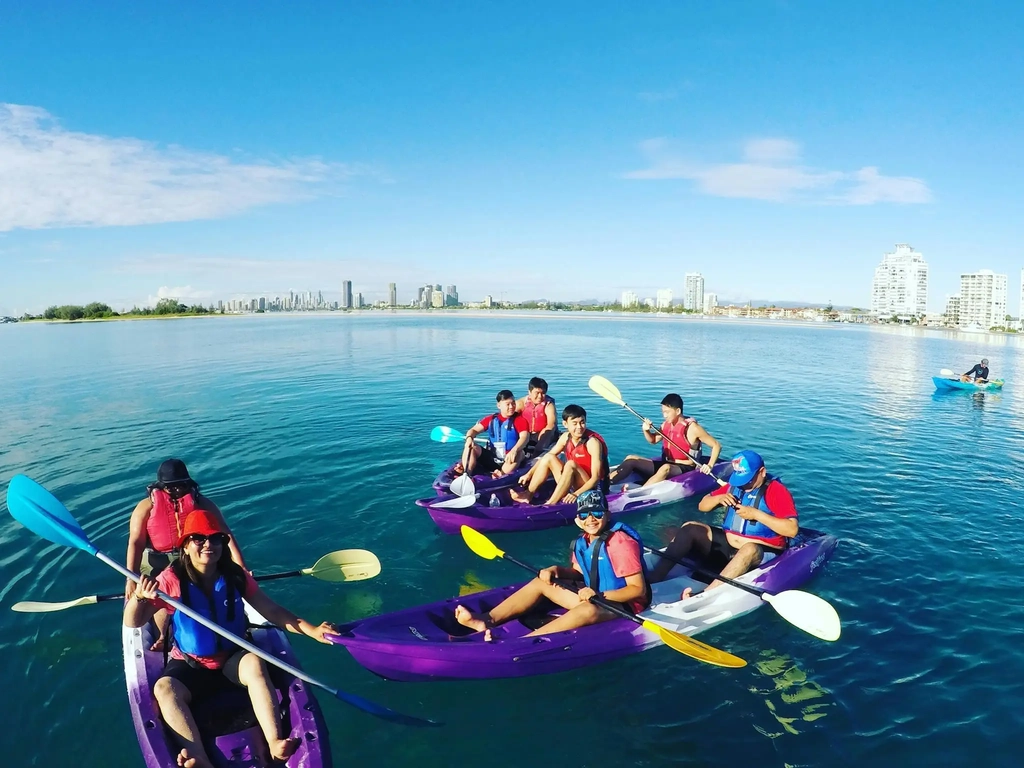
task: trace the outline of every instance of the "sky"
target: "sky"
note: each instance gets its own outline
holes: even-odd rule
[[[1021,3],[809,0],[595,2],[97,3],[5,2],[0,48],[0,314],[37,312],[50,305],[102,301],[118,309],[172,295],[188,303],[311,290],[337,300],[345,278],[369,300],[386,298],[387,283],[396,282],[403,303],[424,283],[456,284],[462,299],[616,299],[627,288],[644,297],[669,287],[681,298],[685,272],[697,271],[720,297],[869,306],[873,269],[898,242],[921,250],[930,267],[929,309],[940,312],[963,272],[986,268],[1009,275],[1009,312],[1017,315],[1024,251],[1022,196],[1024,182],[1024,7]]]

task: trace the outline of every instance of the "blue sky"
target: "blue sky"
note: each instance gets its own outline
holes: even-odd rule
[[[685,271],[700,271],[719,296],[868,305],[872,269],[895,243],[911,243],[931,264],[930,307],[938,311],[964,271],[989,268],[1009,275],[1011,312],[1016,313],[1024,247],[1020,216],[1024,170],[1024,6],[1011,2],[682,2],[516,3],[449,2],[140,4],[23,2],[5,6],[0,45],[0,314],[100,299],[119,307],[171,294],[201,301],[319,289],[336,299],[344,278],[373,300],[394,280],[405,302],[423,282],[457,284],[463,298],[613,298],[629,287],[644,296],[666,286],[681,294]]]

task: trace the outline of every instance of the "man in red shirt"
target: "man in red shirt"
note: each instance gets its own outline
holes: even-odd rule
[[[767,473],[762,457],[754,451],[744,450],[732,458],[732,471],[728,483],[705,496],[699,503],[700,512],[709,512],[721,506],[727,508],[722,527],[696,522],[689,522],[683,525],[666,549],[667,554],[677,558],[693,555],[726,578],[735,578],[768,561],[784,551],[789,541],[799,533],[798,515],[790,492],[781,482]],[[651,582],[665,580],[674,563],[664,557],[651,572]],[[708,590],[723,583],[716,580],[709,585]],[[683,594],[684,598],[689,596],[688,588]]]
[[[483,418],[467,431],[462,459],[454,468],[456,474],[492,474],[495,478],[505,475],[516,469],[525,458],[525,449],[530,437],[529,424],[516,410],[516,399],[510,390],[501,390],[496,397],[498,411]],[[482,447],[475,444],[475,437],[483,433],[488,439],[487,445]]]

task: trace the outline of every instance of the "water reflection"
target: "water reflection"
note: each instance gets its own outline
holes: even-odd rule
[[[873,330],[867,336],[868,379],[875,386],[869,390],[876,396],[866,402],[866,406],[875,413],[897,422],[887,426],[898,430],[914,419],[921,410],[921,355],[920,330],[909,328],[885,327]]]
[[[768,738],[775,739],[788,735],[798,735],[809,730],[807,725],[826,717],[835,703],[830,692],[808,677],[792,658],[786,655],[780,655],[771,650],[763,650],[755,666],[759,672],[767,678],[765,687],[751,686],[751,692],[762,697],[769,712],[778,724],[777,728],[767,728],[755,724],[756,730]]]

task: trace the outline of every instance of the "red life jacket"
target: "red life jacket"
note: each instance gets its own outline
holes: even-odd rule
[[[691,445],[687,438],[688,427],[696,421],[692,418],[681,417],[675,425],[670,425],[667,421],[662,424],[661,430],[664,435],[685,451],[681,451],[666,439],[662,439],[662,458],[667,461],[677,461],[692,458],[700,453],[701,445],[699,439],[695,445]]]
[[[146,524],[148,538],[152,549],[159,552],[169,552],[175,549],[184,527],[185,518],[196,508],[194,491],[174,501],[167,491],[155,488],[150,491],[153,507]]]
[[[527,398],[521,414],[527,421],[531,434],[537,434],[544,430],[547,426],[547,418],[545,412],[546,406],[550,404],[554,405],[555,400],[546,394],[540,404],[535,404]]]
[[[568,438],[564,449],[566,460],[572,460],[590,475],[592,466],[592,458],[587,447],[587,443],[591,437],[596,438],[602,446],[602,457],[600,475],[602,479],[608,477],[608,452],[606,442],[599,434],[591,430],[586,429],[579,444],[575,444],[571,437]]]

